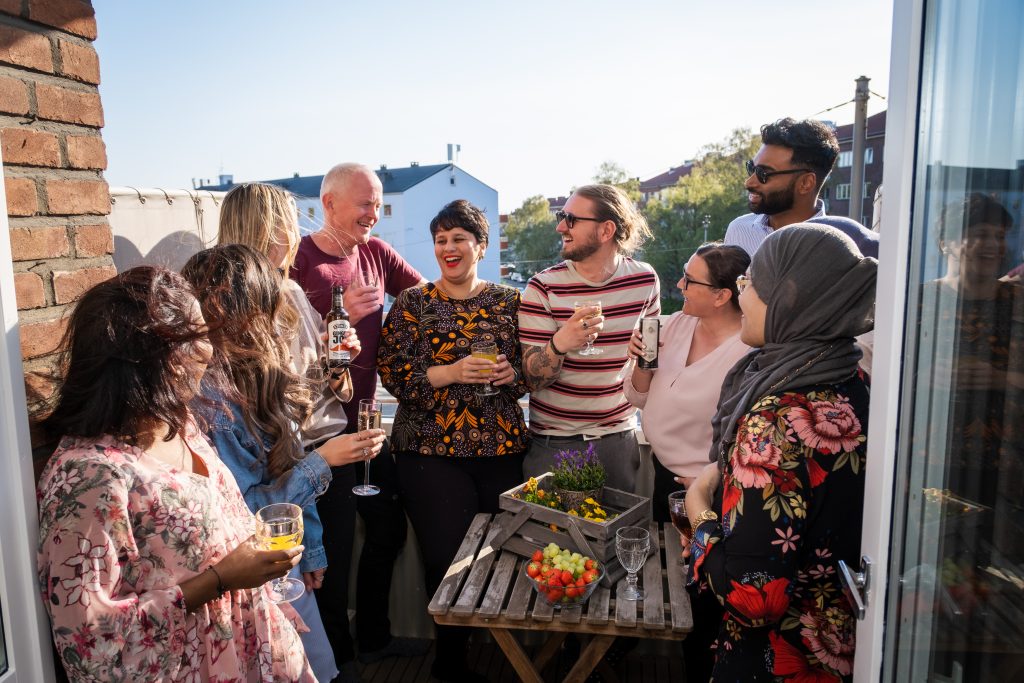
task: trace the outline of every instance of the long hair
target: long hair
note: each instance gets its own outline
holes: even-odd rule
[[[269,474],[275,478],[289,469],[304,455],[295,429],[304,423],[311,411],[309,390],[304,379],[289,370],[289,343],[296,333],[299,316],[280,289],[280,276],[265,257],[246,245],[231,244],[217,246],[194,255],[184,266],[182,273],[195,289],[207,323],[215,357],[223,360],[235,387],[244,422],[253,433],[263,432],[272,444],[266,455]]]
[[[188,404],[200,392],[194,370],[199,360],[195,344],[206,339],[206,330],[195,314],[196,300],[188,283],[177,273],[154,266],[138,266],[92,287],[81,297],[71,314],[62,340],[55,378],[57,385],[50,411],[38,423],[45,433],[54,439],[63,436],[96,437],[107,434],[131,444],[147,447],[138,437],[160,422],[168,424],[167,441],[182,433],[191,419]]]
[[[298,251],[300,236],[298,227],[295,201],[292,195],[280,187],[263,183],[249,183],[234,187],[224,198],[220,214],[218,244],[244,244],[267,256],[272,246],[278,245],[286,247],[285,273],[290,268]]]

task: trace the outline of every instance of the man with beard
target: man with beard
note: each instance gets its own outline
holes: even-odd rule
[[[589,185],[577,188],[562,210],[556,213],[564,261],[533,276],[527,284],[519,312],[520,335],[523,348],[522,368],[530,388],[530,429],[532,442],[523,464],[524,476],[536,476],[554,468],[554,455],[563,450],[585,451],[592,445],[608,473],[607,486],[635,492],[640,456],[635,431],[637,410],[625,399],[621,385],[630,336],[642,317],[656,316],[660,313],[659,282],[652,266],[629,256],[651,234],[646,222],[624,191],[610,185]],[[581,353],[592,343],[599,355]]]
[[[766,236],[773,231],[795,223],[818,222],[837,228],[851,237],[865,256],[878,257],[878,235],[851,219],[835,216],[826,216],[819,194],[822,186],[833,167],[839,152],[839,146],[833,131],[827,124],[813,120],[797,121],[789,117],[761,127],[762,146],[753,160],[747,162],[748,178],[745,183],[751,212],[733,220],[727,228],[724,243],[741,246],[752,257]]]

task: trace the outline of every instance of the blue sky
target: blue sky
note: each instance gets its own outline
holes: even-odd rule
[[[634,176],[650,177],[693,156],[702,145],[722,139],[736,126],[753,127],[785,115],[806,117],[852,98],[855,77],[869,75],[873,92],[887,95],[892,1],[876,0],[840,3],[805,0],[731,0],[507,2],[267,2],[262,0],[155,3],[93,0],[97,13],[109,183],[145,187],[190,188],[192,179],[232,173],[237,181],[320,174],[339,161],[356,160],[375,167],[444,162],[447,142],[462,144],[459,166],[498,190],[501,212],[513,210],[530,194],[558,195],[589,180],[601,162],[612,159]],[[821,116],[845,124],[853,119],[852,105]],[[869,112],[881,111],[885,103],[875,98]]]

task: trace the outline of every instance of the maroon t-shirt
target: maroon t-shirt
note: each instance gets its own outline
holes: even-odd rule
[[[314,242],[311,236],[307,235],[301,239],[296,258],[289,276],[301,286],[313,307],[324,317],[331,308],[331,288],[339,284],[347,290],[362,270],[372,270],[385,293],[396,296],[406,288],[416,285],[423,279],[419,272],[409,264],[387,243],[373,236],[348,257],[336,257],[322,251]],[[383,316],[383,306],[355,324],[355,328],[361,343],[361,352],[352,365],[351,372],[354,389],[353,400],[344,406],[350,425],[357,425],[358,400],[373,397],[377,384],[376,361]]]

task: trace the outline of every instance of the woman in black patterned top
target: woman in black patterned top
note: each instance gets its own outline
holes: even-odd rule
[[[378,354],[378,370],[384,387],[400,401],[390,438],[398,469],[400,492],[423,554],[428,595],[437,589],[476,513],[498,513],[498,495],[522,482],[522,458],[528,446],[528,433],[518,399],[528,391],[521,375],[518,325],[519,291],[479,279],[476,269],[487,247],[488,223],[483,213],[463,199],[446,205],[429,225],[441,274],[436,281],[407,289],[398,296],[385,321]],[[466,668],[467,627],[438,627],[432,676],[442,680],[461,681],[487,680]],[[498,347],[497,363],[470,356],[472,343],[492,340]],[[488,382],[498,390],[495,396],[479,397],[476,391]]]

